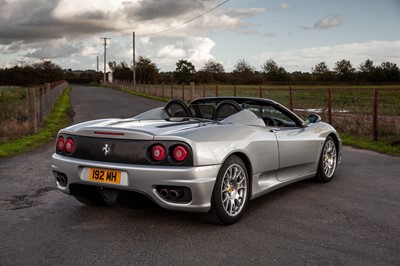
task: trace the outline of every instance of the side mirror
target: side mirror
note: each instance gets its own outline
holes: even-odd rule
[[[321,117],[319,115],[315,114],[309,114],[307,117],[306,121],[304,121],[303,126],[304,127],[305,127],[312,123],[317,123],[321,121]]]

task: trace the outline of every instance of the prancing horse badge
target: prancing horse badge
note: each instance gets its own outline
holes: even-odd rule
[[[111,152],[111,150],[109,146],[107,145],[109,144],[105,144],[105,145],[102,149],[102,150],[104,154],[104,156],[106,156],[110,154]]]

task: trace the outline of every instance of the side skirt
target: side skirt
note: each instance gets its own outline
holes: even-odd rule
[[[253,174],[252,193],[249,199],[251,200],[266,194],[280,188],[291,184],[297,182],[311,178],[315,176],[317,172],[312,172],[312,173],[301,176],[297,178],[282,182],[278,181],[275,177],[271,177],[264,179],[260,180],[260,174],[254,175]]]

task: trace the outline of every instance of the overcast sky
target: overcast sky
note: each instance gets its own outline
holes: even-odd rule
[[[175,71],[177,61],[181,59],[190,60],[199,71],[209,59],[222,63],[226,71],[231,71],[238,60],[244,59],[257,70],[261,70],[261,65],[270,58],[290,72],[297,71],[311,72],[311,68],[321,62],[325,62],[329,68],[333,68],[335,63],[342,59],[349,60],[356,68],[367,59],[373,60],[376,66],[387,60],[400,66],[400,0],[239,0],[194,0],[0,0],[0,68],[11,67],[17,64],[33,63],[47,58],[62,67],[77,70],[91,69],[96,70],[96,58],[99,57],[101,71],[103,67],[104,46],[100,37],[108,37],[107,61],[125,62],[130,65],[132,61],[132,31],[136,32],[136,57],[143,56],[147,57],[157,64],[161,71]],[[207,12],[222,3],[224,4],[212,11]],[[184,23],[199,16],[200,17],[188,23]]]

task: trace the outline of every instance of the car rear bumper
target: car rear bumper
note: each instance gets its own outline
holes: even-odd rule
[[[157,204],[162,207],[167,209],[200,212],[207,212],[211,205],[211,198],[216,178],[221,165],[215,165],[192,167],[176,167],[137,165],[110,163],[92,161],[66,157],[58,154],[53,154],[52,159],[52,168],[58,190],[71,195],[70,185],[87,185],[96,187],[109,188],[118,190],[138,192],[144,194],[153,200]],[[113,170],[117,170],[121,172],[120,184],[113,184],[89,180],[89,168],[97,168]],[[164,197],[159,190],[160,187],[184,188],[184,191],[190,191],[190,197],[188,201],[181,202]],[[60,174],[66,177],[65,182],[60,182]]]

